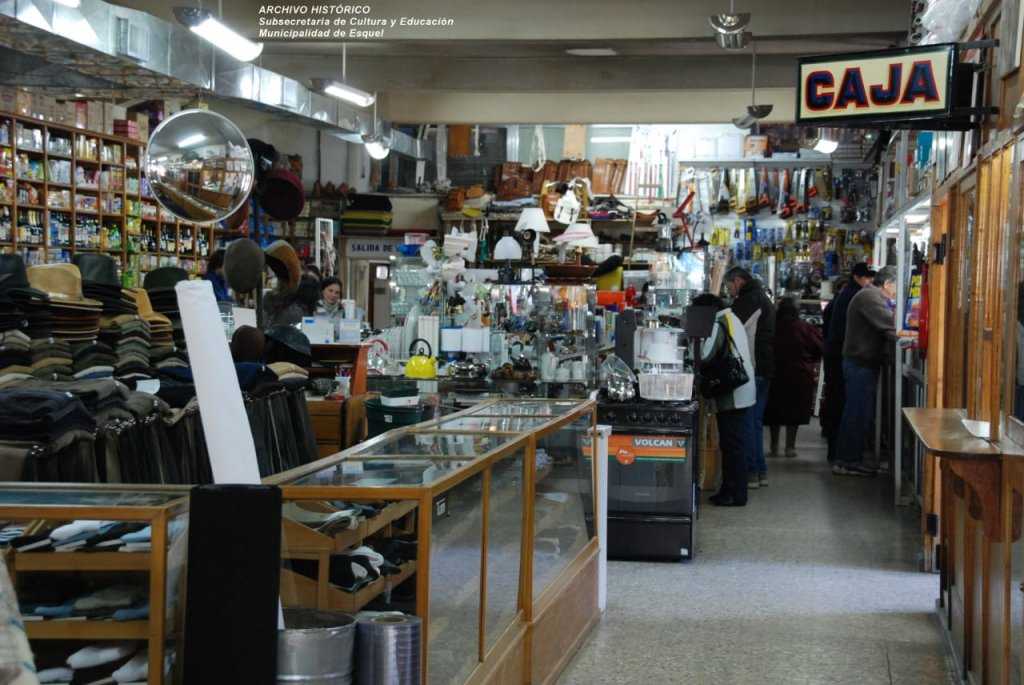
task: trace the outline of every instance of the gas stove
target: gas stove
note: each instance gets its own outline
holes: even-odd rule
[[[614,432],[634,431],[639,433],[660,432],[690,432],[698,406],[697,401],[658,401],[638,399],[629,401],[613,401],[603,397],[598,399],[597,414],[598,423],[611,425]]]

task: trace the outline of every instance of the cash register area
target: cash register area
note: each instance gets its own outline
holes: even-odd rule
[[[921,546],[919,513],[912,507],[893,507],[892,478],[842,479],[832,476],[825,458],[825,444],[814,422],[798,436],[798,458],[769,460],[770,486],[751,490],[748,507],[721,508],[699,503],[695,558],[675,563],[609,561],[607,608],[593,632],[559,680],[559,685],[591,685],[595,683],[644,683],[648,685],[826,685],[951,685],[958,683],[935,608],[939,577],[917,571]]]

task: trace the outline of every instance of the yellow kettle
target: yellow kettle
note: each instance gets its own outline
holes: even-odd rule
[[[437,360],[430,356],[432,352],[429,342],[423,339],[416,339],[412,341],[409,349],[410,357],[405,368],[405,377],[411,379],[434,380],[437,376]],[[417,343],[423,344],[417,348]],[[426,352],[424,356],[424,345]]]

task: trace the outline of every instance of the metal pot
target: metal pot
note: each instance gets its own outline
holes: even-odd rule
[[[486,364],[467,359],[453,362],[449,366],[449,372],[452,378],[471,380],[483,379],[487,377],[489,370]]]

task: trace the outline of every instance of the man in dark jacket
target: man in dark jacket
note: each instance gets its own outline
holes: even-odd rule
[[[760,281],[756,280],[745,268],[737,266],[728,270],[724,277],[725,287],[733,299],[731,309],[744,325],[749,340],[753,340],[753,349],[756,391],[756,403],[750,412],[750,439],[753,450],[748,457],[748,489],[768,485],[767,470],[764,453],[763,416],[768,397],[771,380],[775,374],[774,364],[775,308],[765,292]]]
[[[880,270],[874,280],[874,287],[864,287],[851,299],[847,312],[846,333],[843,345],[843,370],[846,388],[845,404],[839,431],[837,450],[833,474],[847,476],[873,476],[877,470],[864,465],[864,450],[865,440],[874,411],[875,395],[881,365],[890,350],[895,351],[897,338],[892,311],[888,304],[896,295],[896,270],[888,265]]]
[[[846,332],[847,312],[851,299],[864,287],[870,285],[876,274],[865,262],[858,262],[853,268],[847,284],[838,294],[830,305],[830,315],[825,334],[825,349],[822,363],[824,375],[825,395],[821,413],[821,422],[824,429],[828,445],[827,459],[829,463],[835,462],[836,448],[840,423],[845,402],[845,386],[842,367],[842,350]]]

